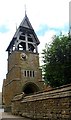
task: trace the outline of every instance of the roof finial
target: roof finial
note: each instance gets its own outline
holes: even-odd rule
[[[26,15],[26,3],[25,5],[25,17]]]

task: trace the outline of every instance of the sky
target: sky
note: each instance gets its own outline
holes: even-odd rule
[[[18,27],[23,19],[25,15],[25,7],[26,5],[26,9],[27,15],[38,37],[40,42],[40,46],[39,44],[38,48],[40,55],[40,60],[42,64],[41,52],[42,54],[42,49],[46,48],[45,47],[45,43],[50,43],[52,39],[53,35],[59,35],[61,31],[63,35],[64,34],[67,34],[69,30],[69,1],[71,0],[0,0],[0,91],[2,91],[3,78],[4,79],[6,78],[7,70],[7,61],[8,55],[6,51],[6,49],[8,46],[16,30],[16,27]]]

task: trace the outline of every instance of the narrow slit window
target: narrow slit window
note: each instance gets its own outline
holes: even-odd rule
[[[25,77],[27,76],[26,73],[26,71],[24,71]]]
[[[34,77],[35,75],[34,71],[29,70],[25,70],[24,72],[24,76],[27,77]]]
[[[33,72],[33,78],[34,76],[34,70]]]
[[[27,71],[27,77],[29,77],[29,71]]]

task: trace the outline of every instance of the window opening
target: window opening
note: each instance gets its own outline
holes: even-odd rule
[[[34,71],[29,70],[25,70],[24,73],[25,77],[34,77],[35,75],[34,76]]]
[[[25,40],[25,36],[22,36],[22,34],[19,38],[19,39],[24,40]]]
[[[34,70],[33,72],[33,78],[34,76]]]
[[[28,43],[28,47],[29,51],[33,52],[34,50],[34,46],[32,44]]]
[[[27,71],[27,77],[29,77],[29,71]]]
[[[24,71],[25,75],[25,78],[27,76],[26,73],[26,71]]]
[[[18,46],[18,50],[26,50],[26,43],[25,42],[21,42]]]

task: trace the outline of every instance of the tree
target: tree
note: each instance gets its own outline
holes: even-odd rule
[[[60,35],[62,36],[58,35],[60,36],[54,36],[51,44],[45,45],[45,48],[42,53],[43,55],[43,60],[44,66],[43,64],[42,69],[44,74],[44,78],[45,82],[53,87],[57,87],[63,85],[71,83],[71,38],[67,37],[69,36]]]

